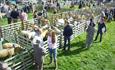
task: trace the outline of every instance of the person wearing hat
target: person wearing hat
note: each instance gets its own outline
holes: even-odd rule
[[[45,55],[46,51],[46,50],[43,46],[43,39],[41,35],[41,31],[38,27],[38,26],[35,25],[34,27],[34,31],[35,33],[33,37],[32,44],[32,48],[33,46],[35,60],[36,70],[43,70],[43,56]]]

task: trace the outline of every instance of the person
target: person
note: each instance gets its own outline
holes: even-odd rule
[[[49,26],[50,24],[49,20],[47,19],[42,20],[45,22],[41,25],[44,27],[45,26]]]
[[[43,12],[43,16],[46,20],[48,17],[46,9],[43,9],[42,14]]]
[[[115,22],[115,7],[113,10],[113,18]]]
[[[71,5],[70,8],[73,8],[74,6],[74,1],[71,1]]]
[[[0,62],[0,70],[11,70],[10,66],[9,68],[8,65],[9,64],[2,62]]]
[[[72,27],[69,25],[69,22],[65,22],[67,23],[65,27],[64,28],[63,34],[64,38],[64,46],[63,50],[67,50],[66,49],[67,44],[66,44],[68,40],[68,50],[70,50],[70,38],[73,33]]]
[[[87,32],[86,41],[86,48],[90,47],[93,40],[94,35],[95,31],[95,27],[94,29],[95,25],[93,19],[91,17],[90,22],[86,31]]]
[[[109,11],[108,16],[107,22],[108,21],[109,23],[112,19],[112,15]]]
[[[17,22],[19,15],[19,13],[16,8],[17,8],[16,5],[15,7],[11,12],[10,17],[11,15],[12,21],[13,23]]]
[[[57,67],[57,39],[56,32],[52,31],[48,33],[48,38],[47,36],[48,40],[47,38],[48,43],[48,47],[50,56],[50,63],[52,63],[52,56],[53,56],[55,67],[56,69]]]
[[[11,24],[11,18],[10,13],[11,15],[11,9],[9,8],[10,9],[6,12],[6,16],[7,18],[8,24]]]
[[[61,9],[60,4],[61,3],[57,2],[57,7],[58,11]]]
[[[81,0],[79,3],[79,8],[80,10],[83,6],[83,2]]]
[[[34,17],[34,23],[38,25],[39,27],[41,24],[42,13],[40,12],[35,11],[33,15],[34,15],[33,19]]]
[[[25,11],[24,13],[24,10],[22,10],[20,15],[21,17],[19,18],[23,21],[27,21],[28,17],[28,15]]]
[[[37,13],[38,13],[36,9],[33,13],[33,15],[34,23],[37,24]]]
[[[98,24],[98,29],[97,34],[94,41],[96,41],[98,37],[99,33],[100,35],[100,41],[101,43],[102,39],[103,32],[106,32],[106,26],[104,21],[104,17],[102,16],[101,15],[100,20]]]
[[[28,17],[27,13],[26,12],[25,13],[23,9],[20,14],[20,18],[21,22],[22,30],[24,29],[24,21],[27,21]]]
[[[43,46],[43,38],[41,36],[41,31],[40,30],[36,25],[34,29],[35,33],[35,34],[32,41],[32,48],[33,46],[35,60],[36,70],[43,70],[43,56],[45,55],[46,51],[46,50]]]

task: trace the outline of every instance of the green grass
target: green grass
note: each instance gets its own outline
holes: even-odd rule
[[[115,22],[114,22],[107,24],[107,30],[108,28],[106,35],[104,35],[103,40],[103,42],[101,43],[93,43],[92,47],[90,49],[86,49],[82,48],[84,46],[85,42],[85,34],[84,34],[79,37],[78,37],[72,41],[72,48],[70,52],[62,53],[64,52],[59,52],[58,56],[58,60],[59,70],[71,70],[69,69],[74,70],[115,70],[115,64],[114,60],[115,62],[114,56],[115,58],[115,35],[114,37],[115,33],[115,28],[114,30],[115,25],[114,27]]]
[[[7,18],[5,17],[2,18],[4,19],[0,19],[0,26],[7,25],[8,23],[7,22]],[[32,13],[28,13],[28,19],[32,19],[33,18],[33,14]],[[20,22],[20,19],[19,20]]]
[[[86,33],[83,34],[78,37],[77,37],[72,41],[71,46],[72,46],[71,51],[69,51],[63,52],[63,51],[59,49],[58,52],[57,60],[58,62],[58,70],[115,70],[115,25],[114,27],[115,23],[115,22],[111,22],[113,23],[108,23],[107,26],[107,33],[103,35],[103,39],[102,43],[99,43],[98,41],[92,44],[91,48],[87,49],[84,49],[83,47],[85,44]],[[44,63],[48,65],[46,65],[44,65],[44,70],[52,70],[54,69],[54,65],[52,64],[49,65],[46,63],[50,62],[49,61],[49,57],[46,57],[45,61],[46,62]],[[32,67],[30,70],[34,70]]]
[[[3,19],[0,19],[0,26],[8,24],[7,23],[7,18],[4,17]]]
[[[115,22],[114,22],[107,24],[107,32],[105,36],[104,34],[103,41],[102,43],[93,43],[92,47],[90,49],[86,49],[82,48],[84,46],[85,42],[86,35],[84,34],[79,37],[75,38],[72,42],[72,46],[71,44],[72,47],[70,52],[66,51],[68,52],[64,52],[60,51],[58,55],[58,65],[59,70],[71,70],[69,69],[74,70],[115,70],[115,58],[114,60],[115,56],[115,35],[114,37],[115,33],[115,25],[114,27]]]
[[[83,46],[85,45],[86,33],[83,34],[78,37],[76,37],[71,43],[71,47],[72,45],[71,51],[69,51],[63,52],[63,51],[59,49],[58,52],[58,59],[57,57],[58,65],[58,70],[115,70],[115,22],[112,22],[107,24],[107,33],[103,35],[103,42],[101,43],[93,43],[93,44],[90,49],[84,49]],[[49,62],[49,57],[46,57],[45,61],[46,61],[44,66],[44,70],[54,70],[54,65],[52,64],[48,65],[47,63]],[[0,26],[3,25],[7,24],[7,19],[5,18],[1,20],[0,21]],[[78,8],[76,7],[72,9],[66,7],[66,8],[61,11],[61,12],[65,11],[74,10]],[[33,18],[32,17],[32,13],[29,13],[29,19]],[[34,67],[33,67],[29,70],[34,70]],[[51,15],[52,15],[52,13],[48,13]]]
[[[77,10],[78,8],[78,6],[76,6],[72,8],[68,7],[70,6],[65,6],[64,8],[59,11],[59,13],[62,12],[68,11]],[[7,18],[5,17],[2,18],[4,19],[0,19],[0,26],[5,25],[7,25]],[[53,10],[49,10],[48,13],[49,19],[53,14]],[[31,11],[29,14],[28,12],[28,19],[32,19],[33,17],[33,15]],[[42,6],[40,6],[42,5],[38,6],[37,10],[38,8],[38,11],[40,11],[42,10]],[[19,19],[19,21],[20,21],[20,20]],[[51,21],[52,23],[52,20]]]

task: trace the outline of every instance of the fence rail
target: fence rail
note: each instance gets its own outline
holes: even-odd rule
[[[16,55],[5,60],[5,62],[7,62],[10,67],[14,70],[28,70],[28,68],[32,66],[34,62],[33,61],[33,57],[32,56],[33,50],[31,46],[31,41],[27,38],[22,35],[18,35],[17,39],[17,43],[19,44],[25,48],[25,51],[22,52]],[[73,28],[74,33],[72,38],[75,39],[73,38],[77,35],[79,35],[84,32],[85,23],[81,23],[77,25],[77,23]],[[58,45],[59,47],[61,43],[62,45],[63,41],[63,38],[61,38],[60,39],[61,35],[62,34],[58,35]],[[47,49],[48,45],[46,41],[44,43],[44,47],[46,47]],[[59,40],[61,39],[61,41]],[[48,52],[48,49],[47,50]]]
[[[19,44],[23,47],[24,47],[24,50],[18,54],[9,58],[5,60],[6,64],[7,62],[8,64],[12,69],[13,70],[28,70],[33,64],[33,55],[32,57],[33,50],[31,46],[31,41],[27,38],[26,38],[22,35],[16,35],[15,32],[19,29],[21,28],[21,24],[19,23],[15,23],[13,24],[12,24],[4,26],[1,27],[2,31],[2,35],[4,39],[10,42],[15,42]],[[77,36],[82,34],[83,32],[84,34],[85,28],[87,21],[83,22],[78,22],[78,23],[73,25],[73,32],[72,39],[73,39]],[[58,46],[62,46],[63,40],[63,36],[61,32],[58,37]],[[32,24],[24,24],[24,28],[25,30],[29,28],[28,27],[32,26],[30,25]],[[47,42],[44,42],[44,47],[48,48],[46,47],[48,47]],[[94,18],[97,22],[98,18],[99,20],[98,16]],[[77,12],[77,14],[79,13],[81,12]]]

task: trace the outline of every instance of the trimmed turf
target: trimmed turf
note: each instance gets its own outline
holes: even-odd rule
[[[91,48],[87,49],[83,48],[85,43],[86,35],[86,33],[83,34],[78,37],[77,37],[72,41],[71,46],[72,46],[71,51],[69,51],[63,52],[63,51],[59,49],[58,52],[58,59],[57,57],[58,65],[58,69],[56,70],[115,70],[115,22],[110,22],[112,23],[108,23],[107,26],[107,33],[103,35],[103,39],[102,43],[99,43],[98,41],[92,44]],[[44,70],[54,70],[54,65],[52,64],[48,65],[50,64],[46,64],[49,62],[49,57],[46,57],[45,62],[46,65],[44,65]],[[33,66],[30,70],[34,70]]]
[[[101,43],[95,42],[90,49],[86,49],[82,48],[84,46],[86,35],[84,34],[79,37],[76,37],[72,42],[72,47],[70,52],[67,52],[69,51],[62,53],[64,52],[59,52],[58,57],[58,65],[59,70],[71,70],[69,69],[74,70],[115,70],[115,58],[114,60],[115,56],[115,35],[114,37],[115,33],[115,25],[114,27],[115,22],[113,22],[108,24],[107,25],[107,32],[108,33],[104,34],[103,38],[103,42]]]
[[[83,47],[85,43],[86,33],[83,34],[78,37],[77,37],[73,40],[71,44],[72,44],[71,47],[72,45],[71,51],[67,52],[69,51],[63,52],[63,51],[59,49],[58,52],[58,70],[115,70],[115,22],[112,22],[107,24],[107,33],[103,35],[103,41],[104,42],[100,43],[98,41],[94,43],[93,43],[92,47],[89,49],[85,49],[81,47]],[[54,65],[52,64],[48,65],[47,63],[49,62],[49,57],[48,57],[44,60],[46,61],[44,67],[45,70],[54,70]],[[0,21],[0,26],[3,25],[7,24],[6,18],[1,20]],[[33,67],[29,70],[34,70],[34,67]],[[30,12],[30,17],[31,19],[32,15]]]

